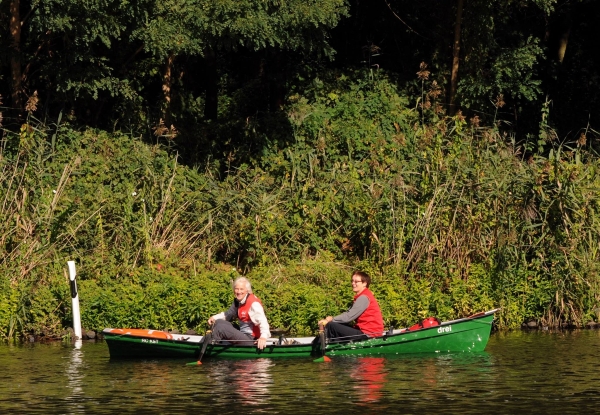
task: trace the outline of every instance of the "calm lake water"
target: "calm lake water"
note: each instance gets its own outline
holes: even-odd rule
[[[328,363],[316,363],[304,359],[276,360],[205,361],[202,366],[187,366],[180,360],[110,361],[106,344],[102,342],[85,342],[78,348],[72,344],[0,345],[0,414],[157,413],[242,414],[246,413],[299,414],[341,413],[346,414],[517,414],[577,414],[600,413],[600,330],[582,330],[569,332],[516,332],[492,335],[486,352],[473,354],[428,355],[404,357],[339,357]]]

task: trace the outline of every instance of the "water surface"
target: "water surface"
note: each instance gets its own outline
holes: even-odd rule
[[[245,413],[294,414],[338,413],[343,414],[480,414],[484,413],[505,414],[523,413],[560,414],[600,413],[600,374],[598,370],[600,331],[583,330],[570,332],[517,332],[493,335],[484,353],[377,357],[334,357],[330,363],[314,363],[311,359],[207,361],[201,366],[186,366],[187,361],[173,360],[110,361],[106,344],[102,342],[85,342],[78,347],[70,343],[19,345],[0,345],[0,413],[16,414],[29,413],[60,414],[105,413],[162,413],[241,414]]]

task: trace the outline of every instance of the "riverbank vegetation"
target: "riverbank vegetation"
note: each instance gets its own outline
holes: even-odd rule
[[[273,131],[261,157],[233,167],[210,161],[195,169],[179,164],[177,155],[161,144],[149,145],[135,137],[89,129],[77,132],[66,122],[47,125],[30,118],[18,132],[6,134],[2,148],[2,184],[0,324],[4,338],[27,332],[54,336],[70,323],[70,300],[65,261],[77,260],[83,325],[91,330],[120,326],[202,330],[206,317],[226,307],[231,299],[230,281],[241,273],[249,276],[266,307],[273,326],[304,333],[311,331],[320,316],[338,313],[350,303],[349,274],[358,267],[374,275],[373,287],[388,323],[400,328],[429,315],[450,319],[500,306],[499,327],[517,327],[528,318],[551,324],[566,322],[580,325],[597,319],[599,219],[598,212],[599,160],[589,149],[584,134],[572,145],[561,144],[548,126],[542,123],[536,142],[519,144],[496,127],[481,127],[476,118],[450,117],[437,113],[434,90],[423,91],[430,101],[418,108],[401,95],[385,75],[374,80],[365,72],[360,82],[337,73],[325,83],[291,96],[288,110],[289,130]]]
[[[548,326],[579,325],[600,321],[598,127],[600,113],[598,63],[594,21],[599,5],[591,0],[496,2],[482,0],[424,4],[399,0],[377,3],[302,0],[254,2],[177,1],[89,2],[9,0],[0,7],[6,35],[0,41],[0,189],[0,340],[23,336],[58,337],[70,323],[70,296],[65,263],[77,261],[83,326],[91,331],[110,326],[204,331],[207,316],[229,306],[232,278],[248,275],[265,306],[272,325],[295,333],[312,333],[318,318],[344,310],[351,301],[349,277],[354,268],[369,272],[387,324],[406,327],[431,314],[446,320],[501,306],[497,327],[514,328],[532,320]]]

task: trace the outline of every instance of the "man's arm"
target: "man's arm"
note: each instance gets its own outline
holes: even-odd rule
[[[229,309],[224,312],[214,315],[209,318],[208,323],[212,325],[217,320],[223,319],[231,322],[237,315],[237,308],[235,307],[235,303],[231,305]]]
[[[349,310],[337,316],[333,317],[333,322],[342,323],[349,323],[357,319],[368,307],[370,303],[368,297],[364,295],[360,295],[356,300],[352,306]]]
[[[260,337],[266,339],[270,338],[271,336],[269,324],[265,314],[263,306],[258,302],[254,302],[251,307],[249,311],[249,316],[252,322],[259,327],[260,331]]]

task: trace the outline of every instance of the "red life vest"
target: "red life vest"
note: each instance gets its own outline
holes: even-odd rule
[[[369,305],[365,311],[356,319],[356,327],[365,334],[370,337],[382,336],[384,329],[384,325],[381,310],[376,300],[371,291],[367,287],[363,291],[354,297],[354,302],[360,296],[365,295],[369,300]]]
[[[253,303],[257,302],[262,305],[259,299],[253,294],[247,294],[246,300],[244,304],[240,304],[238,308],[238,319],[245,323],[249,323],[252,327],[253,337],[260,338],[260,328],[251,321],[249,314],[250,309]]]

